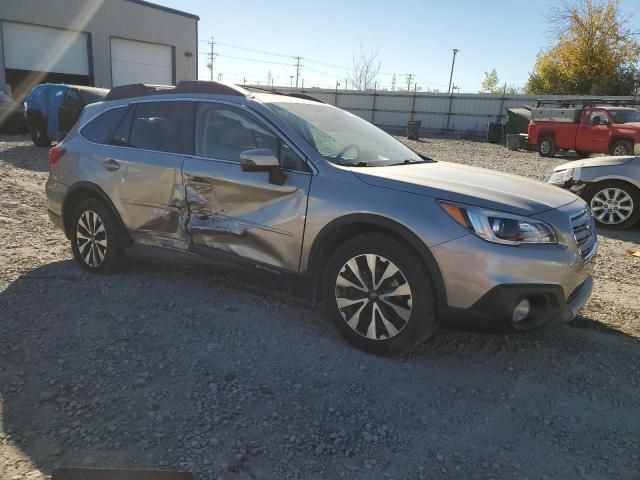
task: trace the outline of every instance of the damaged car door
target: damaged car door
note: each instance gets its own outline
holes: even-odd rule
[[[248,260],[256,267],[268,270],[298,271],[302,244],[308,194],[311,181],[311,172],[301,154],[284,140],[262,119],[247,109],[216,102],[201,102],[196,105],[195,123],[194,156],[186,158],[183,167],[183,176],[190,213],[188,227],[193,243],[192,248],[200,253],[227,256]],[[247,168],[245,164],[241,165],[241,153],[257,149],[275,159],[269,169]]]
[[[188,248],[190,239],[186,229],[187,209],[181,171],[185,152],[190,152],[191,144],[188,119],[192,118],[193,102],[177,101],[148,101],[131,104],[126,115],[115,130],[111,142],[113,146],[110,157],[104,161],[104,169],[120,172],[121,178],[118,189],[121,202],[126,205],[126,222],[134,239],[139,243],[183,250]]]

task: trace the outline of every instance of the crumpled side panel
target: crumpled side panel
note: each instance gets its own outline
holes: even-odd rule
[[[282,269],[298,271],[305,215],[309,177],[304,175],[289,175],[286,185],[278,186],[267,183],[265,174],[242,172],[237,165],[217,165],[213,162],[200,162],[190,159],[185,164],[183,174],[187,199],[191,215],[188,226],[194,245],[203,246]],[[200,170],[209,167],[221,167],[217,171],[205,172]]]

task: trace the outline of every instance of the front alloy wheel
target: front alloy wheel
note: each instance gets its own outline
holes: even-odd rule
[[[615,225],[624,222],[630,218],[634,208],[634,203],[632,197],[625,191],[619,188],[606,188],[596,193],[591,200],[590,205],[594,217],[601,223],[605,225]]]
[[[341,269],[336,279],[335,294],[336,304],[345,322],[358,334],[373,340],[385,340],[397,336],[405,327],[412,313],[412,293],[411,288],[404,274],[394,263],[382,256],[370,253],[356,256],[347,261]]]
[[[83,261],[91,268],[96,268],[101,265],[107,252],[108,242],[103,221],[97,213],[90,210],[85,210],[78,219],[76,230],[76,240],[79,252]]]
[[[379,233],[365,233],[342,242],[328,259],[322,277],[322,296],[335,327],[344,338],[356,347],[371,353],[389,355],[409,352],[430,337],[436,329],[436,300],[430,273],[415,250],[409,245],[390,235]]]
[[[584,198],[588,203],[596,221],[602,227],[614,229],[625,229],[634,225],[640,218],[640,191],[635,186],[623,181],[612,180],[608,181],[599,182],[589,186],[585,191]]]

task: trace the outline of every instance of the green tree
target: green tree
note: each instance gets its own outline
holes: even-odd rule
[[[563,1],[549,18],[552,27],[551,32],[558,40],[551,48],[540,52],[525,89],[530,94],[616,95],[635,95],[639,78],[638,62],[640,58],[640,45],[637,40],[637,33],[630,28],[631,15],[621,15],[617,0],[578,0],[575,4],[569,5]]]
[[[499,82],[499,78],[496,69],[494,69],[489,72],[484,73],[485,77],[481,84],[481,88],[480,93],[499,93],[502,89],[498,86]]]
[[[520,89],[514,85],[501,85],[497,71],[494,69],[490,72],[485,72],[485,77],[481,84],[481,88],[480,93],[505,94],[511,95],[520,93]]]

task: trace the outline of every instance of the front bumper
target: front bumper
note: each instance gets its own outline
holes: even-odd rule
[[[520,330],[527,330],[547,326],[553,326],[569,322],[574,318],[587,302],[592,291],[593,285],[592,277],[588,276],[586,280],[573,291],[570,296],[566,298],[562,288],[558,285],[522,284],[500,285],[495,287],[488,292],[470,308],[464,309],[448,307],[443,309],[442,315],[444,322],[473,324],[496,329],[513,328]],[[526,298],[533,304],[530,314],[523,322],[512,323],[512,315],[516,305]]]

